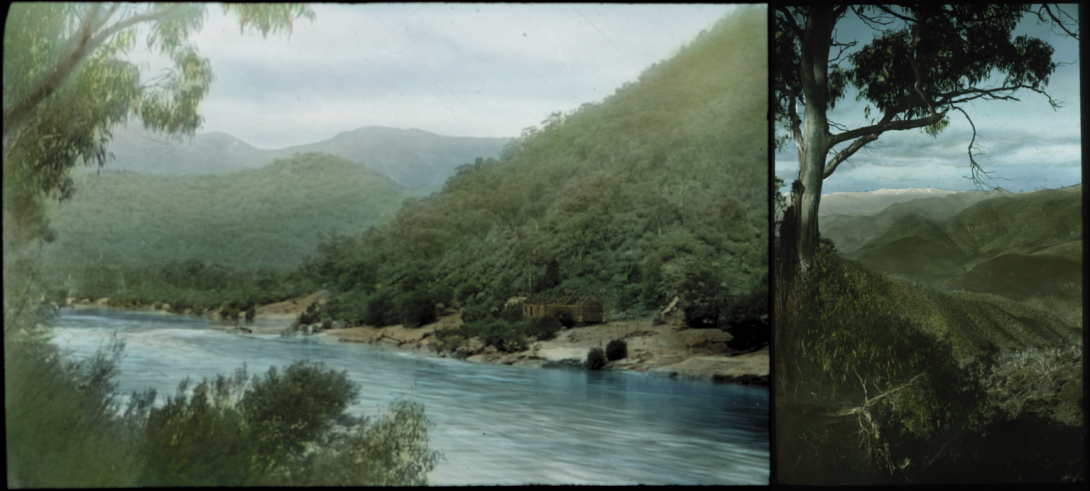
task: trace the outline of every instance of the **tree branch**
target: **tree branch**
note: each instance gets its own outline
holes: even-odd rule
[[[915,24],[919,20],[899,14],[894,12],[889,8],[885,6],[881,5],[876,5],[876,8],[880,9],[888,14],[905,22]]]
[[[1066,22],[1052,12],[1048,4],[1042,4],[1036,13],[1041,22],[1046,22],[1044,18],[1041,14],[1042,9],[1046,12],[1052,21],[1053,24],[1057,25],[1068,35],[1076,40],[1080,39],[1080,33],[1077,31],[1073,33],[1066,27]],[[1058,4],[1055,9],[1062,14],[1075,21],[1075,25],[1078,26],[1078,22],[1060,8]]]
[[[972,152],[975,139],[977,135],[975,127],[967,113],[959,107],[954,106],[954,109],[961,111],[970,123],[973,133],[972,138],[968,147],[968,152],[970,161],[971,177],[965,176],[973,181],[974,184],[978,189],[984,187],[984,178],[990,179],[993,183],[995,182],[988,172],[984,171],[982,167],[975,160]]]
[[[785,6],[776,6],[774,9],[784,14],[785,25],[792,30],[794,35],[800,42],[804,37],[804,32],[795,21],[792,15]]]
[[[924,118],[912,120],[889,121],[898,111],[894,112],[892,111],[886,113],[882,120],[876,124],[837,134],[831,136],[830,146],[870,134],[879,134],[886,131],[903,130],[929,126],[941,120],[946,115],[947,111],[943,111]]]
[[[839,165],[865,146],[865,145],[878,139],[879,133],[873,133],[862,136],[852,143],[849,147],[842,151],[837,153],[826,165],[823,174],[823,179],[829,178]]]
[[[163,10],[142,14],[120,21],[91,39],[89,18],[83,25],[87,26],[71,38],[69,42],[74,44],[56,65],[51,76],[40,86],[21,100],[12,105],[10,109],[5,109],[3,117],[3,133],[6,147],[9,134],[23,123],[35,107],[51,95],[66,81],[85,58],[114,34],[142,22],[157,21],[168,17],[183,8],[184,4],[175,4]]]

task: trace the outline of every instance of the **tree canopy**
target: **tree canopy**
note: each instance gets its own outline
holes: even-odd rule
[[[777,149],[793,141],[799,149],[801,189],[795,204],[798,223],[797,256],[805,269],[817,246],[817,212],[823,180],[830,177],[840,164],[885,132],[921,128],[934,137],[947,127],[953,110],[970,120],[967,104],[977,101],[1017,101],[1016,95],[1027,91],[1042,95],[1054,109],[1061,105],[1046,92],[1050,77],[1057,68],[1053,47],[1038,38],[1011,35],[1019,19],[1031,14],[1077,38],[1076,21],[1066,6],[976,5],[909,5],[776,7],[776,31],[773,39],[775,58],[772,70]],[[829,120],[826,113],[847,94],[849,84],[857,89],[857,98],[868,102],[860,124],[853,129]],[[877,32],[873,41],[847,56],[843,54],[860,42],[838,40],[836,26],[851,16]],[[974,157],[975,129],[967,148],[972,178],[980,186],[988,176]],[[1000,86],[984,86],[996,72],[1004,77]],[[833,150],[838,144],[848,144],[840,150]],[[830,126],[842,131],[831,134]]]
[[[60,200],[70,196],[74,188],[68,171],[81,160],[88,165],[105,165],[112,127],[136,117],[150,130],[177,137],[193,136],[203,121],[197,110],[213,80],[212,68],[189,37],[201,29],[208,8],[203,4],[15,3],[10,9],[4,32],[3,90],[3,165],[5,228],[28,229],[27,225],[41,222],[40,198],[55,193]],[[301,4],[224,4],[223,9],[238,16],[241,30],[255,29],[264,34],[291,31],[295,18],[315,19],[313,11]],[[173,68],[163,75],[144,83],[137,67],[123,57],[136,46],[138,26],[148,26],[147,47],[172,60]]]

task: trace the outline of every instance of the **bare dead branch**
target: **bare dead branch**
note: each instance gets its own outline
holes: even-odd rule
[[[967,113],[958,106],[953,108],[963,113],[969,122],[973,131],[973,135],[968,148],[970,163],[971,176],[963,176],[972,180],[975,186],[979,189],[984,188],[984,178],[990,179],[993,183],[995,182],[988,172],[984,171],[980,165],[975,159],[973,153],[973,148],[977,134],[975,127]]]

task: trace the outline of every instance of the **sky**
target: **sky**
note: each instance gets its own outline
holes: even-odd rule
[[[225,16],[220,6],[209,5],[202,30],[190,39],[211,63],[215,79],[199,111],[205,119],[201,132],[222,131],[259,148],[276,149],[321,141],[364,126],[413,128],[448,136],[513,137],[557,111],[566,112],[609,96],[623,83],[635,80],[644,69],[667,57],[737,7],[725,5],[475,4],[312,4],[317,19],[295,21],[292,34],[262,36],[259,32],[240,34],[236,16]],[[142,77],[151,78],[169,63],[139,45],[129,56],[130,61],[149,63]]]
[[[1024,90],[1014,95],[1022,102],[997,101],[963,104],[977,130],[977,143],[983,155],[974,150],[974,157],[995,180],[993,184],[1012,192],[1071,186],[1081,182],[1079,63],[1078,43],[1058,30],[1051,32],[1049,25],[1037,26],[1036,16],[1023,19],[1015,30],[1014,36],[1025,34],[1042,39],[1055,47],[1053,61],[1073,63],[1058,68],[1051,78],[1046,91],[1067,106],[1054,112],[1044,96]],[[968,147],[972,137],[972,129],[962,112],[950,111],[950,127],[934,138],[915,130],[887,132],[841,165],[823,184],[822,193],[873,191],[880,189],[930,188],[959,191],[977,189],[970,178]],[[829,114],[829,119],[853,129],[864,125],[863,110],[867,101],[855,101],[856,91],[850,86],[846,95]],[[842,42],[857,40],[860,45],[845,52],[844,57],[871,41],[875,32],[849,13],[837,26],[837,39]],[[793,142],[775,154],[775,174],[788,183],[796,179],[799,168],[796,146]],[[999,86],[1003,77],[993,77],[984,86]],[[1068,12],[1075,16],[1075,7],[1069,6]],[[834,134],[843,131],[829,128]]]

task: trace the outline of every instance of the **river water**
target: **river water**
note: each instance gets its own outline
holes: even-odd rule
[[[204,319],[158,313],[109,310],[64,310],[57,320],[54,342],[77,357],[90,355],[115,333],[127,343],[118,383],[123,394],[150,387],[158,391],[160,403],[175,392],[180,381],[187,376],[195,380],[233,372],[245,363],[251,374],[263,374],[270,366],[284,367],[299,359],[320,360],[336,370],[347,370],[351,379],[361,384],[361,401],[349,409],[355,415],[380,416],[397,397],[420,402],[434,425],[429,432],[429,446],[445,455],[428,478],[432,485],[504,484],[769,484],[769,389],[724,385],[700,381],[676,380],[645,374],[486,365],[331,340],[323,336],[285,338],[274,336],[233,334],[212,328]]]

